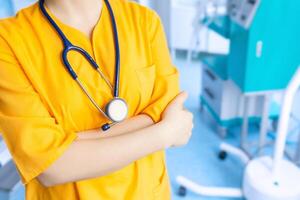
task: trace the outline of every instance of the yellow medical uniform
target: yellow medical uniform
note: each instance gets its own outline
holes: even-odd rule
[[[38,182],[37,177],[59,158],[68,147],[76,138],[76,132],[98,128],[107,121],[94,107],[76,83],[67,72],[62,62],[61,55],[63,47],[62,42],[55,31],[42,15],[37,4],[22,10],[14,17],[0,21],[0,127],[5,141],[12,155],[26,188],[26,198],[30,200],[76,200],[151,200],[155,199],[164,200],[170,199],[169,182],[165,164],[164,153],[158,152],[143,158],[118,171],[102,177],[55,186],[47,188]],[[124,0],[110,0],[116,18],[119,34],[121,57],[120,96],[126,100],[129,106],[129,117],[143,113],[147,114],[156,122],[160,120],[161,114],[167,105],[177,94],[179,90],[177,70],[172,66],[162,26],[158,16],[152,11],[135,3],[128,2]],[[85,49],[91,54],[113,84],[114,74],[114,43],[110,18],[107,8],[104,3],[102,14],[93,32],[91,41],[81,32],[61,22],[48,10],[54,19],[72,43]],[[95,70],[77,53],[72,53],[69,57],[72,65],[80,78],[99,105],[103,107],[112,97],[111,90],[99,76]]]

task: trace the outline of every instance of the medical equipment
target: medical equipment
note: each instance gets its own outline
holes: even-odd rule
[[[232,21],[236,22],[238,24],[246,29],[249,29],[250,26],[256,13],[259,6],[261,0],[248,0],[244,1],[238,0],[229,0],[229,5],[228,3],[229,8],[228,10],[230,11],[229,15]]]
[[[213,188],[199,185],[183,177],[179,176],[177,180],[180,186],[181,195],[185,193],[186,187],[202,195],[225,197],[245,197],[251,200],[279,200],[288,199],[295,200],[300,199],[300,190],[296,183],[300,180],[300,171],[292,162],[283,160],[283,155],[286,139],[286,125],[289,118],[291,102],[295,86],[299,87],[300,69],[297,70],[300,60],[298,55],[300,42],[299,38],[300,30],[297,24],[299,16],[299,2],[295,1],[245,0],[228,0],[228,16],[220,16],[222,23],[209,25],[209,27],[230,40],[230,51],[228,55],[214,55],[204,60],[205,66],[203,80],[203,90],[201,98],[203,104],[216,120],[219,125],[224,126],[232,122],[242,124],[240,149],[224,143],[220,147],[221,151],[219,155],[221,159],[226,157],[226,153],[230,153],[239,157],[247,165],[244,178],[243,190],[239,188]],[[250,156],[247,142],[248,122],[253,120],[260,123],[260,129],[258,149],[258,155],[263,156],[262,151],[267,144],[266,138],[270,118],[276,120],[276,114],[270,112],[273,94],[284,94],[285,100],[282,106],[276,140],[274,159],[265,156],[258,158]],[[231,114],[228,110],[236,110],[230,118],[225,118],[226,114]]]
[[[116,22],[112,8],[108,0],[104,0],[109,12],[112,24],[114,38],[115,54],[115,67],[114,88],[109,81],[102,72],[99,67],[95,61],[89,53],[80,47],[74,45],[68,39],[59,27],[51,17],[44,6],[44,0],[39,0],[39,6],[41,11],[45,17],[55,30],[60,37],[63,43],[64,47],[62,53],[62,57],[63,63],[71,76],[75,80],[94,106],[96,107],[98,111],[112,123],[107,123],[101,126],[103,132],[107,130],[112,126],[126,119],[128,112],[128,108],[127,104],[125,100],[119,97],[120,67],[120,52],[118,35]],[[79,79],[76,73],[69,62],[67,57],[70,51],[74,51],[80,53],[91,65],[98,73],[103,79],[106,83],[111,89],[113,93],[113,99],[107,103],[104,110],[98,106],[96,102],[92,97],[86,88]]]
[[[250,200],[265,199],[292,200],[296,200],[300,199],[300,190],[299,186],[300,174],[300,169],[290,162],[284,159],[284,153],[287,134],[292,104],[296,93],[300,85],[300,67],[299,67],[289,84],[285,92],[280,116],[276,142],[273,158],[269,157],[263,157],[252,160],[247,166],[245,173],[243,188],[245,197]]]
[[[261,95],[257,96],[252,95],[244,94],[234,81],[228,78],[228,73],[226,72],[228,60],[228,55],[208,55],[203,59],[202,64],[202,90],[200,98],[201,105],[201,110],[204,114],[207,113],[211,116],[216,123],[217,131],[222,138],[225,138],[229,129],[234,126],[242,124],[243,119],[246,108],[247,110],[248,120],[252,124],[258,124],[261,116],[261,110],[263,109],[264,99]],[[269,114],[271,119],[277,119],[277,113],[273,113]]]
[[[230,50],[228,55],[213,55],[202,60],[206,68],[219,80],[212,84],[205,84],[204,78],[208,77],[206,73],[203,73],[203,82],[204,86],[201,98],[201,102],[214,118],[218,125],[222,135],[226,135],[226,131],[233,126],[243,124],[242,138],[247,137],[247,120],[251,123],[258,123],[261,119],[265,121],[271,120],[275,121],[279,114],[278,105],[272,103],[272,96],[279,96],[293,74],[294,68],[293,66],[297,66],[300,60],[297,54],[299,29],[295,24],[299,14],[298,10],[299,6],[296,2],[279,2],[273,3],[268,0],[263,1],[257,0],[228,0],[227,5],[227,16],[221,16],[217,17],[218,24],[214,23],[209,25],[209,28],[230,40]],[[262,139],[263,141],[267,127],[261,127]],[[206,95],[205,89],[216,98],[212,99]],[[230,101],[235,98],[239,101]]]
[[[259,70],[257,66],[264,62],[266,55],[262,56],[263,50],[274,51],[270,49],[263,48],[264,43],[259,35],[265,35],[264,25],[261,24],[264,19],[260,12],[268,12],[267,6],[263,3],[263,11],[258,10],[261,4],[261,1],[233,0],[227,0],[227,15],[213,16],[214,20],[207,27],[230,41],[230,50],[228,54],[206,56],[202,61],[203,65],[201,107],[205,107],[217,123],[219,132],[222,137],[226,136],[227,130],[234,126],[239,125],[247,119],[251,124],[258,124],[262,118],[261,113],[268,106],[268,101],[271,97],[278,86],[268,86],[275,80],[266,82],[265,80],[254,81],[258,77],[262,79],[268,76],[264,70],[266,66],[260,66]],[[276,120],[279,114],[278,107],[274,104],[272,112],[267,114],[271,120]],[[247,137],[246,136],[247,123],[243,124],[243,138]],[[264,77],[260,77],[260,71],[263,71]],[[266,87],[262,88],[263,84],[270,84]],[[252,48],[257,44],[257,49]],[[245,88],[250,86],[254,88]],[[272,44],[277,41],[273,40]],[[258,13],[258,17],[254,18]],[[209,18],[205,20],[209,22]],[[270,30],[274,29],[271,26]],[[267,37],[266,42],[269,42]]]
[[[194,53],[204,52],[206,53],[211,52],[209,47],[210,41],[210,36],[214,34],[213,33],[210,29],[206,29],[209,25],[214,23],[218,23],[217,18],[218,20],[217,16],[224,15],[226,14],[226,8],[224,4],[226,5],[226,1],[222,0],[201,0],[196,3],[197,11],[193,21],[193,33],[191,37],[190,44],[190,48],[188,49],[188,53],[187,58],[188,64],[189,66],[192,60],[193,54]],[[228,53],[229,42],[225,39],[224,38],[219,36],[221,38],[225,41],[225,45],[223,44],[218,43],[217,47],[218,46],[220,50],[221,50],[220,46],[222,45],[224,46],[226,50],[225,51],[219,51],[216,53]],[[205,46],[205,50],[200,47]],[[213,38],[217,38],[218,34]],[[205,37],[202,37],[204,33]]]
[[[276,123],[279,113],[278,105],[272,103],[272,97],[282,95],[282,90],[287,84],[300,60],[298,54],[299,38],[300,30],[295,24],[299,14],[298,9],[300,5],[296,2],[282,2],[278,1],[274,2],[254,0],[228,0],[228,16],[220,16],[219,22],[223,23],[209,25],[210,28],[230,40],[230,51],[228,55],[213,55],[203,59],[204,67],[204,71],[209,71],[203,73],[203,90],[201,98],[201,105],[206,108],[218,124],[221,135],[225,136],[228,129],[233,126],[242,124],[241,141],[241,146],[244,150],[247,146],[246,141],[248,133],[248,122],[258,124],[260,121],[260,131],[259,148],[263,147],[265,143],[268,127],[269,119]]]
[[[289,160],[293,162],[300,167],[300,120],[296,115],[299,113],[297,109],[297,102],[294,102],[293,108],[293,112],[291,112],[289,126],[288,132],[286,140],[287,147],[285,150],[285,157]],[[268,137],[273,140],[275,141],[277,137],[277,136],[276,132],[272,132],[272,131],[268,133]],[[299,94],[300,94],[300,87],[299,89],[297,94]],[[296,95],[295,99],[300,97]]]
[[[268,156],[264,156],[250,160],[249,156],[239,149],[225,143],[221,144],[221,149],[225,150],[235,155],[241,159],[241,161],[247,165],[244,174],[243,189],[238,188],[210,187],[199,185],[181,176],[177,176],[177,181],[180,185],[180,193],[184,195],[187,188],[198,194],[206,196],[228,197],[237,198],[244,197],[249,200],[300,200],[300,194],[299,182],[300,178],[300,170],[296,165],[289,161],[284,159],[284,153],[287,134],[292,104],[296,92],[300,85],[300,66],[299,66],[287,87],[285,91],[279,122],[276,141],[275,149],[273,157]]]

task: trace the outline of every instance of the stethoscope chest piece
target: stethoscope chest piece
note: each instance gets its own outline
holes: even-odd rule
[[[111,121],[116,122],[121,122],[125,120],[127,116],[128,112],[128,107],[126,102],[122,98],[118,98],[118,97],[110,101],[106,106],[105,110],[107,115],[111,120]]]

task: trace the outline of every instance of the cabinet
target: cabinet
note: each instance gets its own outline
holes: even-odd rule
[[[204,108],[205,107],[217,123],[219,127],[220,135],[225,136],[227,129],[233,126],[239,125],[242,123],[245,104],[245,99],[248,98],[249,100],[247,105],[249,118],[250,123],[258,123],[260,120],[264,101],[263,96],[246,97],[244,93],[240,89],[231,79],[228,79],[228,75],[226,72],[227,64],[227,56],[211,56],[203,60],[202,90],[201,99],[201,107]],[[277,116],[276,112],[269,114],[272,118]],[[218,66],[218,68],[214,67]]]

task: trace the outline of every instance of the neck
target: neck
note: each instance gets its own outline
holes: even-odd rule
[[[100,17],[102,8],[102,0],[45,0],[45,4],[56,17],[64,23],[78,29],[89,37],[90,37],[93,29],[97,22]]]

